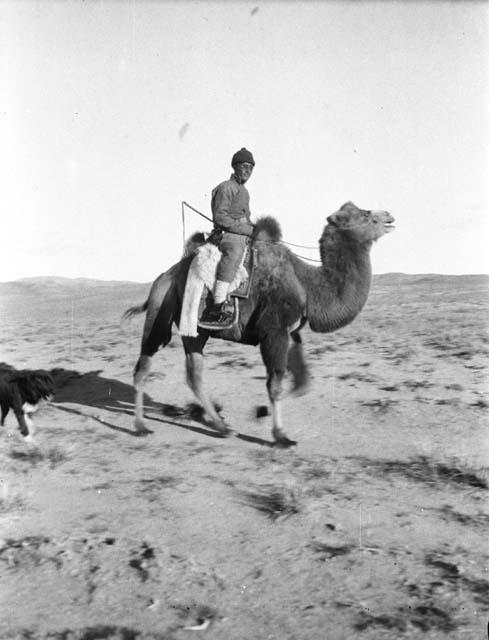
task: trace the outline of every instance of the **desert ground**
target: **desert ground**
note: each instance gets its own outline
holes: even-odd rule
[[[147,388],[146,413],[152,434],[136,438],[132,425],[132,369],[137,359],[143,316],[121,328],[122,311],[146,298],[148,284],[38,278],[0,284],[0,361],[19,368],[43,368],[54,372],[57,396],[35,415],[35,445],[23,443],[11,413],[0,435],[0,640],[177,640],[207,638],[214,640],[485,639],[489,606],[488,560],[487,381],[489,276],[412,276],[389,274],[375,277],[367,307],[349,327],[325,336],[304,330],[305,350],[312,378],[308,394],[283,400],[286,432],[299,446],[282,451],[271,446],[270,417],[256,418],[256,407],[267,404],[264,370],[258,349],[218,340],[209,342],[206,361],[207,387],[238,436],[221,440],[206,424],[185,381],[183,352],[176,332],[171,345],[157,354]]]

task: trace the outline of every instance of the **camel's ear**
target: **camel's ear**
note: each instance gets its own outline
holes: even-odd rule
[[[359,209],[358,208],[353,202],[349,201],[348,201],[340,207],[339,211],[356,211]]]
[[[327,222],[333,225],[340,225],[342,221],[344,222],[350,215],[356,213],[360,211],[356,205],[350,201],[348,201],[340,207],[338,211],[327,218]]]

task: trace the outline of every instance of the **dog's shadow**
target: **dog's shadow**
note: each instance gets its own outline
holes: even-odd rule
[[[118,414],[133,415],[134,409],[134,390],[133,386],[112,378],[106,378],[100,375],[102,370],[96,370],[83,373],[62,368],[55,368],[49,372],[53,378],[55,386],[55,394],[51,404],[60,410],[81,415],[87,415],[82,410],[62,405],[70,403]],[[176,426],[212,437],[222,437],[217,432],[210,429],[195,426],[181,422],[182,420],[200,423],[206,428],[208,425],[202,408],[195,403],[190,403],[183,407],[175,405],[156,402],[145,392],[144,397],[144,408],[146,417],[155,422],[159,422]],[[90,417],[110,428],[134,436],[139,434],[132,430],[109,423],[101,416],[90,412]]]

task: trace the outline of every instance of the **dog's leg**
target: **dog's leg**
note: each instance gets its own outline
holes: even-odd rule
[[[29,432],[29,436],[34,436],[35,432],[35,426],[33,421],[31,417],[31,413],[29,413],[25,412],[24,415],[25,421],[27,425]]]
[[[14,412],[17,419],[20,432],[23,437],[26,438],[30,436],[29,425],[31,421],[28,416],[28,414],[24,414],[22,410],[19,411],[14,408]]]
[[[35,432],[34,423],[31,418],[29,413],[25,413],[24,416],[25,421],[29,431],[27,435],[25,436],[24,437],[24,441],[29,443],[33,443],[34,441],[34,436]]]
[[[29,415],[37,411],[39,407],[38,403],[34,405],[27,402],[25,402],[22,407],[22,409],[25,414],[29,414]]]
[[[29,429],[29,422],[31,422],[27,415],[24,412],[24,404],[21,396],[19,390],[15,388],[12,394],[12,408],[15,414],[17,419],[20,432],[22,436],[26,439],[30,436]],[[32,436],[28,439],[32,441]]]

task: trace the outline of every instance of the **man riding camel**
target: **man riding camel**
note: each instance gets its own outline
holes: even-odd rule
[[[231,163],[234,172],[229,179],[219,184],[212,192],[211,204],[213,221],[216,228],[223,231],[222,238],[219,246],[222,256],[217,267],[215,284],[213,291],[213,304],[208,305],[202,316],[201,321],[216,326],[216,328],[229,326],[233,313],[225,307],[229,286],[237,272],[245,251],[246,245],[254,231],[254,225],[250,222],[249,194],[245,186],[253,171],[255,164],[252,154],[246,148],[242,148],[233,155]]]

